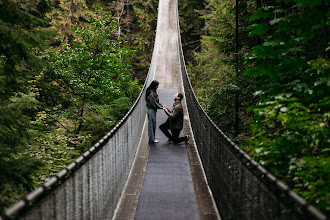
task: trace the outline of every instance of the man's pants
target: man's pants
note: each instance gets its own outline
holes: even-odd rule
[[[167,121],[159,126],[160,130],[166,135],[169,140],[173,141],[174,144],[178,144],[179,143],[187,140],[187,137],[179,137],[181,130],[182,129],[170,129],[172,134],[170,134],[168,130],[169,130],[169,120],[167,120]]]

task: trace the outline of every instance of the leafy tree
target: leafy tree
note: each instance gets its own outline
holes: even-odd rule
[[[203,30],[205,23],[204,19],[200,17],[200,16],[203,11],[205,7],[206,1],[204,0],[185,0],[183,1],[178,1],[178,6],[179,20],[181,39],[185,60],[187,62],[194,62],[194,52],[199,52],[201,48],[201,43],[200,41],[203,34]]]
[[[217,125],[229,136],[234,139],[237,143],[249,135],[249,128],[248,121],[252,118],[250,113],[246,109],[243,103],[248,103],[253,93],[254,83],[254,78],[243,76],[244,67],[242,57],[256,41],[248,37],[248,31],[246,31],[248,17],[255,11],[255,5],[248,1],[239,1],[239,47],[237,57],[235,53],[235,6],[232,1],[216,0],[208,0],[205,10],[201,11],[201,16],[205,21],[205,35],[202,37],[201,52],[195,53],[195,57],[196,63],[195,67],[191,68],[193,85],[199,99],[206,111]],[[237,119],[239,123],[239,127],[235,127]],[[235,119],[235,114],[239,117]],[[237,66],[238,72],[235,71]]]
[[[97,5],[95,14],[87,8],[83,1],[55,1],[53,11],[49,10],[48,1],[27,1],[23,3],[7,0],[1,2],[0,6],[0,39],[0,71],[0,100],[0,148],[0,210],[4,209],[65,166],[94,143],[112,127],[127,111],[135,100],[139,91],[139,87],[129,73],[134,50],[126,45],[126,42],[119,38],[115,30],[118,26],[111,15],[103,11]],[[50,30],[55,30],[59,37],[53,41],[46,37]],[[45,50],[43,46],[48,47],[47,42],[54,47]],[[118,111],[112,109],[118,107]],[[46,25],[48,30],[44,31]]]
[[[330,164],[329,155],[329,81],[329,63],[327,49],[328,45],[327,38],[329,13],[324,10],[330,6],[328,2],[319,1],[291,0],[277,1],[277,4],[265,5],[259,8],[257,13],[250,17],[250,21],[254,23],[249,28],[251,36],[258,36],[263,42],[259,45],[252,48],[253,52],[246,55],[246,61],[249,66],[244,74],[257,78],[257,87],[255,93],[256,104],[250,108],[254,115],[255,121],[252,125],[253,136],[248,142],[248,149],[260,163],[286,182],[306,199],[326,213],[330,212],[329,205],[330,198],[329,177]]]
[[[133,44],[136,46],[137,50],[136,56],[134,58],[133,71],[134,69],[134,75],[143,83],[148,71],[151,60],[153,47],[154,47],[155,33],[157,22],[156,18],[158,13],[158,1],[146,0],[130,0],[130,3],[133,9],[134,13],[134,17],[132,20],[133,27],[131,28],[134,34],[133,40]]]
[[[232,1],[218,0],[208,0],[205,10],[201,12],[205,22],[205,34],[202,38],[202,51],[195,54],[196,65],[191,64],[189,68],[195,92],[206,111],[221,129],[231,137],[235,137],[234,119],[236,101],[240,102],[239,108],[240,136],[234,140],[242,144],[244,149],[253,157],[307,200],[326,213],[329,213],[329,147],[329,68],[327,35],[328,31],[328,3],[324,1],[286,0],[270,1],[266,0],[246,1],[239,1],[239,56],[236,60],[234,43],[235,35],[234,31],[235,27],[234,6]],[[238,74],[234,73],[236,68],[238,63]]]
[[[29,149],[29,144],[31,144],[33,139],[33,134],[32,129],[36,129],[32,123],[38,107],[38,102],[36,99],[38,92],[33,82],[34,76],[40,68],[42,63],[34,53],[35,48],[41,46],[45,42],[46,32],[42,30],[47,24],[45,14],[49,9],[48,1],[28,1],[20,2],[9,0],[2,0],[0,3],[0,113],[0,203],[0,209],[18,199],[20,195],[25,193],[31,190],[33,186],[32,181],[32,175],[38,170],[41,163],[38,159],[24,155]]]
[[[50,46],[60,46],[63,41],[67,43],[71,43],[74,39],[74,28],[75,24],[80,23],[85,21],[85,16],[92,14],[92,10],[87,7],[85,0],[54,0],[52,4],[52,10],[47,13],[46,15],[49,20],[49,29],[54,30],[57,34],[57,38],[51,39]]]
[[[78,132],[83,128],[86,117],[86,112],[98,108],[97,106],[111,102],[122,96],[132,96],[134,88],[136,84],[132,79],[129,73],[131,60],[133,55],[133,50],[126,46],[124,42],[118,41],[114,33],[118,24],[113,20],[111,15],[102,11],[98,11],[88,18],[89,23],[83,26],[77,27],[75,32],[76,38],[72,44],[64,43],[61,49],[54,48],[49,50],[46,55],[49,60],[52,67],[50,71],[45,73],[46,79],[50,81],[47,94],[54,94],[51,98],[51,104],[55,104],[56,109],[70,119],[73,123],[74,127],[68,129],[75,130]]]

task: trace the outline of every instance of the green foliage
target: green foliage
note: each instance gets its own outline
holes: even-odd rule
[[[46,1],[25,1],[24,4],[16,1],[6,0],[0,1],[0,199],[0,209],[17,200],[19,196],[33,189],[33,175],[40,169],[41,161],[37,158],[32,158],[23,154],[29,151],[30,146],[33,142],[34,134],[31,130],[36,129],[32,122],[40,103],[36,99],[38,95],[37,89],[33,81],[34,76],[42,64],[41,60],[34,54],[35,47],[44,45],[46,32],[42,29],[47,23],[44,14],[50,9]]]
[[[132,80],[131,76],[129,73],[134,51],[125,45],[125,43],[117,39],[115,35],[116,28],[118,24],[113,20],[111,14],[99,11],[88,18],[89,23],[76,29],[75,33],[77,37],[72,44],[65,43],[62,48],[51,48],[45,55],[50,62],[52,69],[44,75],[52,81],[49,85],[47,95],[51,90],[52,96],[52,103],[61,114],[66,114],[67,117],[74,122],[75,128],[71,128],[79,131],[83,126],[85,119],[85,114],[89,108],[98,108],[94,105],[102,105],[110,102],[122,96],[131,96],[134,90],[126,88],[136,88],[136,82]]]
[[[204,0],[184,0],[182,1],[178,1],[178,8],[179,20],[181,40],[185,59],[186,62],[193,62],[194,58],[194,52],[200,51],[200,41],[203,34],[203,29],[206,22],[200,16],[205,7],[206,1]]]
[[[86,5],[86,0],[76,0],[72,1],[68,0],[57,0],[52,2],[52,6],[53,6],[52,10],[47,13],[46,15],[49,20],[50,25],[48,29],[54,30],[57,34],[58,37],[51,40],[50,45],[55,46],[59,46],[62,40],[70,44],[74,38],[74,31],[73,26],[78,23],[85,20],[85,16],[89,15],[93,13],[93,11],[89,9]]]
[[[10,96],[14,95],[15,92],[24,90],[26,85],[26,79],[30,79],[34,73],[34,69],[41,66],[41,62],[33,53],[32,48],[42,43],[45,36],[45,32],[38,28],[47,24],[42,15],[37,16],[32,14],[36,10],[31,8],[33,3],[27,0],[26,5],[20,8],[21,5],[9,0],[5,0],[0,3],[0,68],[1,72],[0,85],[0,98],[8,100]]]
[[[45,1],[25,1],[24,3],[6,0],[0,3],[0,12],[12,11],[12,15],[5,13],[0,13],[1,40],[0,45],[0,112],[0,210],[4,209],[23,196],[68,164],[108,132],[128,110],[139,94],[140,87],[130,74],[132,61],[135,51],[122,39],[118,37],[117,30],[118,24],[111,15],[103,10],[101,6],[95,6],[96,13],[89,11],[83,1],[65,1],[53,2],[54,9],[50,11]],[[45,41],[45,33],[50,33],[50,30],[56,30],[60,36],[56,40]],[[51,20],[47,31],[42,27],[47,24],[46,17]],[[54,47],[49,47],[48,43]]]
[[[195,54],[196,66],[193,62],[188,67],[195,92],[205,110],[220,128],[237,143],[242,143],[242,147],[255,159],[307,200],[326,214],[330,212],[329,175],[330,168],[329,161],[329,88],[330,84],[328,52],[329,48],[327,37],[329,14],[327,10],[329,3],[325,1],[289,0],[277,1],[239,1],[239,57],[236,61],[235,46],[235,6],[232,1],[208,0],[205,10],[199,12],[205,20],[205,34],[202,38],[201,44],[202,48],[201,52]],[[240,128],[240,135],[235,139],[234,130],[235,118],[237,103]],[[236,65],[238,65],[238,75],[234,74]]]
[[[111,120],[114,120],[119,121],[128,111],[131,107],[131,103],[129,98],[127,97],[122,97],[115,100],[108,106],[107,107],[108,111],[108,115],[111,115],[113,119]]]
[[[71,162],[79,156],[81,152],[77,151],[73,146],[73,143],[77,145],[79,143],[86,144],[86,139],[89,137],[70,137],[64,129],[56,129],[55,131],[51,130],[47,132],[44,131],[38,135],[36,135],[36,139],[37,145],[33,145],[27,155],[34,158],[38,158],[44,162],[44,166],[40,167],[42,168],[37,174],[33,176],[33,180],[34,186],[41,184],[49,178],[54,175]],[[44,122],[40,119],[43,113],[40,113],[38,119],[43,123],[39,125],[43,127]],[[85,138],[82,141],[81,138]]]
[[[132,19],[133,28],[134,32],[133,43],[137,48],[137,52],[134,60],[133,69],[137,78],[143,82],[147,74],[148,70],[151,60],[153,47],[154,47],[155,33],[157,22],[156,18],[157,18],[158,1],[146,0],[148,1],[142,0],[131,0],[130,3],[133,9],[134,13],[134,19]]]
[[[6,102],[2,102],[0,106],[0,153],[0,198],[1,196],[0,205],[0,209],[2,209],[9,203],[11,203],[18,199],[19,195],[26,193],[34,188],[32,176],[39,170],[39,166],[42,165],[40,160],[23,155],[24,152],[27,152],[29,144],[33,135],[30,131],[31,127],[30,118],[27,113],[32,108],[36,101],[33,94],[26,95],[24,94],[14,96]],[[16,194],[18,191],[20,194]]]
[[[307,201],[314,201],[318,208],[326,213],[328,209],[329,205],[328,201],[330,196],[329,193],[330,189],[328,184],[329,180],[328,178],[323,178],[328,176],[330,167],[330,162],[329,156],[305,156],[299,159],[293,158],[290,161],[288,176],[290,177],[289,184],[294,186],[294,190],[299,194],[303,196]]]
[[[252,48],[253,52],[246,55],[246,62],[249,66],[244,74],[257,78],[257,88],[255,93],[256,105],[251,106],[250,110],[254,113],[255,122],[251,124],[253,137],[247,141],[246,149],[262,164],[269,170],[283,180],[306,199],[324,212],[329,213],[330,194],[328,177],[330,169],[329,150],[329,98],[330,90],[329,63],[326,49],[328,45],[326,38],[328,16],[323,9],[329,6],[327,2],[293,1],[288,0],[283,4],[261,7],[255,15],[251,16],[250,20],[255,23],[249,27],[251,36],[260,36],[264,42]]]
[[[45,0],[19,2],[10,0],[1,0],[0,5],[0,102],[0,120],[0,210],[6,207],[64,167],[98,140],[118,122],[134,102],[140,88],[129,73],[143,81],[150,63],[155,33],[158,1],[131,0],[126,6],[113,17],[99,6],[88,8],[94,2],[81,0],[70,1],[64,0],[52,2]],[[324,212],[329,214],[329,150],[329,88],[330,84],[328,52],[328,2],[320,0],[239,1],[239,39],[238,74],[234,71],[237,64],[235,53],[235,5],[230,0],[179,1],[180,24],[183,46],[190,76],[196,93],[205,110],[226,134],[235,138],[235,106],[238,110],[240,135],[234,140],[240,144],[246,139],[244,148],[250,155],[306,199]],[[57,32],[58,37],[46,42],[46,35],[51,30]],[[135,56],[130,44],[136,45],[138,50]],[[49,66],[34,54],[41,54]],[[53,46],[43,52],[43,47]],[[47,31],[43,28],[50,24]],[[127,24],[118,24],[124,20]]]
[[[254,39],[248,38],[248,32],[243,28],[247,27],[247,19],[254,7],[247,2],[240,2],[240,8],[239,27],[240,33],[239,37],[240,43],[239,58],[238,75],[235,70],[236,66],[235,46],[234,42],[235,36],[235,9],[231,1],[215,0],[208,0],[205,11],[200,11],[205,22],[205,31],[208,35],[202,37],[201,44],[202,49],[200,53],[195,53],[196,66],[191,69],[192,73],[191,79],[196,93],[205,110],[216,124],[229,136],[237,142],[244,140],[244,137],[248,135],[248,128],[249,130],[248,120],[251,119],[251,115],[243,104],[246,100],[250,99],[253,93],[254,83],[254,79],[243,76],[241,73],[245,68],[242,62],[242,56],[246,51],[248,47],[254,43]],[[239,122],[239,135],[236,134],[237,130],[235,127],[235,115],[237,114]]]

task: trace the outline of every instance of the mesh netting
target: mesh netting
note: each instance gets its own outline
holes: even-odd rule
[[[30,210],[22,219],[111,219],[122,191],[125,184],[136,152],[145,118],[145,106],[144,99],[140,99],[134,109],[129,116],[104,144],[95,154],[91,157],[62,184],[53,191]]]

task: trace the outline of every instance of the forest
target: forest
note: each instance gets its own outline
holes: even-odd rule
[[[158,0],[119,0],[113,1],[99,0],[0,0],[0,208],[1,212],[66,166],[107,133],[126,113],[139,95],[150,64],[157,20]],[[329,1],[321,0],[215,0],[178,0],[181,38],[188,73],[196,95],[203,108],[222,131],[255,160],[326,215],[330,215],[330,149],[329,128],[330,106],[329,43],[328,39],[329,25]]]

